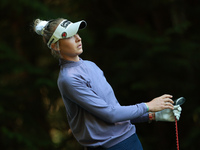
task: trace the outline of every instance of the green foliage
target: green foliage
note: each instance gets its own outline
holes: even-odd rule
[[[80,56],[84,59],[88,59],[94,61],[104,72],[107,79],[114,89],[116,95],[121,104],[126,105],[149,101],[153,98],[166,93],[172,94],[175,98],[183,96],[188,100],[183,106],[183,110],[181,118],[179,122],[180,145],[181,149],[197,149],[200,147],[198,140],[200,136],[200,111],[199,100],[200,68],[199,69],[200,60],[199,27],[200,21],[196,18],[200,13],[199,1],[194,1],[167,0],[161,1],[150,0],[138,1],[127,1],[101,0],[23,0],[13,1],[1,0],[0,5],[1,12],[7,12],[1,17],[0,58],[0,82],[1,88],[0,93],[1,97],[0,104],[0,145],[1,149],[10,150],[14,149],[24,150],[57,149],[61,150],[83,149],[74,138],[68,125],[64,106],[58,90],[56,82],[59,71],[58,60],[54,59],[47,48],[42,42],[42,38],[35,34],[32,29],[33,20],[37,18],[48,19],[63,17],[73,21],[82,19],[86,20],[88,24],[87,29],[80,32],[82,38],[84,49],[84,53]],[[169,123],[157,122],[150,124],[137,124],[137,131],[145,150],[158,149],[166,150],[175,149],[176,145],[175,140],[174,123]]]

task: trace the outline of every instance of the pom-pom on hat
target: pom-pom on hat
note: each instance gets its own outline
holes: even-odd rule
[[[35,31],[38,35],[42,35],[43,37],[44,32],[43,32],[45,27],[48,23],[48,21],[45,21],[37,19],[38,24],[35,26]]]
[[[60,39],[68,38],[74,36],[76,33],[77,35],[78,30],[80,29],[84,29],[87,25],[87,24],[84,20],[73,23],[65,19],[66,20],[64,20],[59,24],[51,37],[47,43],[47,45],[51,50],[51,44],[56,42]]]

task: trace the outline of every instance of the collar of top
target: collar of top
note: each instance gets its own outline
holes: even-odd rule
[[[69,67],[73,67],[81,65],[83,62],[83,61],[79,56],[79,61],[75,62],[76,61],[72,61],[61,59],[59,59],[59,65],[62,66]]]

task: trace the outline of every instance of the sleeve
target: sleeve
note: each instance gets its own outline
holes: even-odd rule
[[[59,88],[63,99],[67,98],[81,107],[94,115],[99,118],[105,121],[110,123],[114,123],[128,120],[132,120],[139,117],[143,115],[148,111],[146,106],[145,103],[140,103],[135,105],[125,106],[116,105],[116,106],[109,105],[93,91],[89,88],[85,82],[85,80],[80,77],[73,77],[69,78],[65,77],[63,80],[58,83]]]
[[[148,112],[146,113],[141,116],[140,116],[137,118],[132,119],[131,122],[132,124],[136,123],[147,122],[149,121],[149,113]]]

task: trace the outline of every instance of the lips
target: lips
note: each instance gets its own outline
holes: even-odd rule
[[[82,44],[79,44],[77,48],[80,48],[78,49],[82,48]]]

